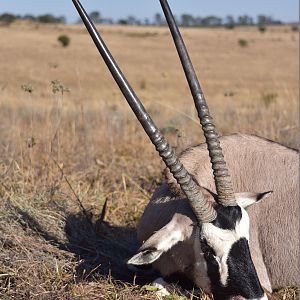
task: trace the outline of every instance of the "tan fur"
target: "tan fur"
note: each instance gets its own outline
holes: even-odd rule
[[[273,190],[274,192],[270,197],[261,203],[254,205],[247,210],[250,217],[250,246],[252,258],[262,285],[269,291],[285,286],[297,284],[298,278],[298,152],[271,141],[251,135],[235,134],[221,138],[221,144],[227,164],[231,174],[235,192],[262,192]],[[191,226],[195,220],[193,213],[170,173],[166,172],[168,185],[164,184],[157,189],[145,210],[138,227],[138,237],[141,242],[145,241],[155,232],[167,224],[176,213],[185,216],[186,220],[180,226]],[[192,244],[195,238],[192,233],[189,239],[175,246],[154,263],[154,267],[161,271],[163,276],[169,275],[178,271],[185,272],[195,282],[199,275],[194,265],[196,253]],[[206,145],[204,144],[186,150],[179,158],[187,169],[203,187],[215,191],[214,183]]]

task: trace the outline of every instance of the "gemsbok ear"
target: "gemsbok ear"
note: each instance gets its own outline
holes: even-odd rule
[[[246,209],[247,208],[252,205],[262,201],[263,200],[269,197],[273,192],[274,191],[267,191],[269,192],[257,193],[247,192],[239,193],[235,193],[235,197],[238,205]]]
[[[127,264],[137,265],[141,265],[150,264],[157,260],[162,254],[170,249],[176,244],[181,241],[183,241],[183,235],[179,228],[175,230],[172,230],[171,222],[164,227],[152,235],[141,247],[138,251],[138,253],[128,260]]]
[[[141,265],[150,264],[157,260],[161,255],[171,249],[175,245],[180,242],[184,241],[185,239],[189,238],[192,233],[192,226],[183,226],[181,225],[185,223],[188,225],[192,225],[188,223],[191,223],[190,219],[183,215],[175,214],[170,222],[152,235],[145,242],[138,251],[138,253],[128,260],[127,264],[136,265]]]
[[[127,264],[132,265],[145,265],[150,264],[157,260],[161,255],[163,252],[162,250],[152,249],[144,249],[146,250],[141,250],[135,255],[130,259],[127,262]]]

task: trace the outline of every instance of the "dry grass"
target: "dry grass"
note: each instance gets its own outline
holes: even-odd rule
[[[128,271],[124,262],[137,248],[134,228],[151,194],[162,179],[163,166],[123,99],[83,28],[79,26],[43,26],[18,24],[0,28],[2,40],[0,51],[0,199],[0,299],[156,299],[148,284],[156,276],[151,272],[135,275]],[[280,142],[292,147],[297,147],[298,76],[298,34],[283,27],[273,27],[262,36],[257,29],[246,28],[233,30],[213,29],[183,30],[193,60],[202,80],[203,87],[221,133],[240,132],[255,133]],[[185,80],[167,29],[161,28],[105,27],[101,31],[124,71],[158,124],[166,133],[172,144],[180,151],[188,146],[202,141],[197,119]],[[293,288],[278,292],[279,299],[297,299],[298,292]],[[62,48],[57,42],[57,36],[67,34],[71,39],[70,47]],[[55,94],[50,82],[57,79],[70,89],[69,93],[61,86]],[[240,39],[248,40],[248,47],[242,48],[237,44]],[[107,206],[106,218],[103,223],[101,213],[106,200]],[[184,299],[178,292],[171,299]]]

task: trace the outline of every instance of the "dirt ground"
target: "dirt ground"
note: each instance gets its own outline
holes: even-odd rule
[[[17,23],[6,27],[0,27],[1,44],[0,51],[0,180],[0,299],[157,299],[149,283],[157,275],[150,271],[142,274],[134,274],[127,270],[125,262],[138,248],[135,233],[136,224],[153,191],[162,181],[163,165],[117,88],[84,28],[79,25],[45,25]],[[298,149],[298,34],[288,26],[268,27],[264,34],[256,28],[214,29],[183,29],[182,31],[220,134],[239,132],[256,134]],[[173,44],[167,28],[141,27],[101,26],[101,31],[117,61],[156,122],[178,152],[203,140],[194,106]],[[279,299],[298,299],[297,288],[286,288],[276,293]],[[200,297],[198,290],[185,296],[177,291],[169,299],[210,299],[206,294]],[[56,41],[60,34],[67,34],[72,42],[65,49]],[[108,206],[104,215],[105,201]]]

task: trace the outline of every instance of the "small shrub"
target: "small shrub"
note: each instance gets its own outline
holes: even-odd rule
[[[295,32],[299,31],[299,26],[295,25],[294,24],[291,28],[292,31]]]
[[[133,32],[126,34],[131,37],[144,38],[150,37],[154,37],[158,35],[158,33],[156,32]]]
[[[65,86],[64,85],[63,83],[58,80],[52,80],[50,83],[50,85],[52,89],[52,93],[54,94],[59,93],[64,94],[66,92],[70,92],[69,88]]]
[[[142,80],[140,83],[140,89],[142,90],[146,90],[147,85],[146,80]]]
[[[36,141],[34,137],[31,137],[26,140],[26,144],[28,148],[32,148],[36,145]]]
[[[262,94],[262,95],[261,99],[264,104],[267,108],[272,104],[276,102],[278,95],[277,93],[265,93],[267,94]]]
[[[247,47],[248,45],[248,41],[244,39],[239,39],[238,42],[239,46],[242,47]]]
[[[69,46],[70,42],[70,38],[66,35],[60,35],[58,38],[59,43],[64,47],[65,47]]]
[[[224,27],[229,30],[233,30],[235,27],[236,26],[232,23],[228,23],[227,25],[226,23]]]
[[[234,92],[225,92],[224,95],[226,97],[233,97],[234,96]]]
[[[128,25],[128,21],[124,19],[122,19],[118,21],[118,24],[123,25]]]
[[[28,83],[29,84],[23,84],[21,87],[24,92],[27,92],[31,94],[32,92],[33,94],[33,90],[34,90],[32,85]]]
[[[266,32],[267,29],[266,26],[260,25],[258,28],[258,30],[262,33]]]

